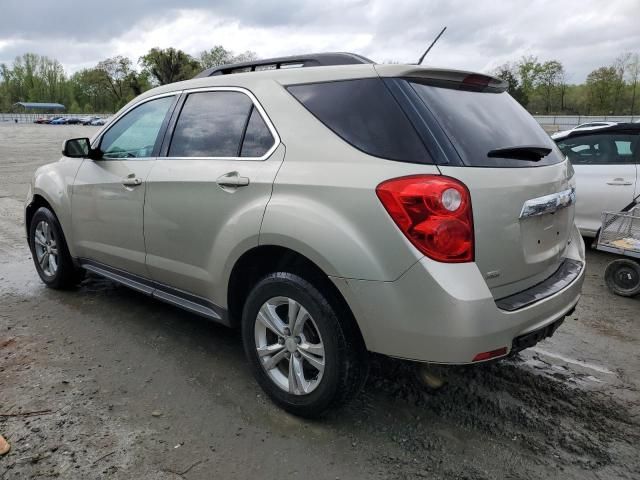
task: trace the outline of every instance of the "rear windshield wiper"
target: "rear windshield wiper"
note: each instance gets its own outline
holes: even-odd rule
[[[494,149],[488,152],[487,156],[493,158],[505,158],[519,160],[534,161],[539,161],[544,157],[551,153],[551,148],[532,145],[524,145],[522,146],[506,147],[504,148]]]

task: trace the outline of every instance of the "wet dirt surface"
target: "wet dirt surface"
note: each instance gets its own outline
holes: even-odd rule
[[[407,363],[375,356],[366,389],[352,404],[320,421],[303,421],[282,412],[270,403],[249,374],[238,333],[166,305],[97,277],[89,277],[76,291],[62,292],[45,289],[36,275],[24,237],[22,204],[33,169],[56,158],[63,139],[95,133],[92,127],[0,124],[0,432],[11,444],[11,451],[0,458],[0,479],[56,478],[87,479],[196,479],[289,478],[332,479],[497,478],[640,479],[640,299],[619,298],[606,291],[602,275],[609,256],[590,251],[588,273],[580,305],[551,338],[513,358],[496,364],[443,369],[448,386],[436,392],[426,392],[413,381],[413,371]]]

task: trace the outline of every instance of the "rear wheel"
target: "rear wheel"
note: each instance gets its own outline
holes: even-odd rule
[[[317,417],[330,408],[342,405],[358,392],[366,378],[366,353],[344,320],[339,318],[339,309],[330,303],[330,298],[301,277],[290,273],[279,272],[268,275],[255,286],[247,298],[243,311],[242,328],[244,347],[254,375],[261,386],[274,402],[291,413],[305,417]]]
[[[42,281],[49,287],[57,289],[63,289],[70,288],[77,284],[83,277],[83,271],[76,268],[72,260],[59,222],[51,210],[45,207],[40,207],[35,213],[31,221],[29,233],[29,243],[36,269]]]
[[[640,293],[640,262],[624,258],[615,260],[608,264],[605,271],[605,280],[609,289],[617,295],[626,296],[633,296]]]

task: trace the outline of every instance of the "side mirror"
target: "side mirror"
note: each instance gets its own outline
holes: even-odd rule
[[[88,138],[77,138],[71,139],[65,141],[63,145],[62,155],[66,157],[75,158],[84,158],[88,157],[90,148],[90,143]]]
[[[91,148],[90,141],[88,138],[77,138],[66,140],[63,145],[62,155],[71,158],[84,158],[99,159],[101,156],[99,151]]]

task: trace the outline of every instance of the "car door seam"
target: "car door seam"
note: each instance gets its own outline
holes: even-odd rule
[[[257,245],[261,245],[262,229],[267,209],[271,200],[272,199],[276,181],[279,173],[283,165],[286,160],[286,146],[280,138],[280,144],[284,150],[281,161],[271,183],[271,187],[268,198],[266,202],[262,214],[258,234],[258,240]]]

